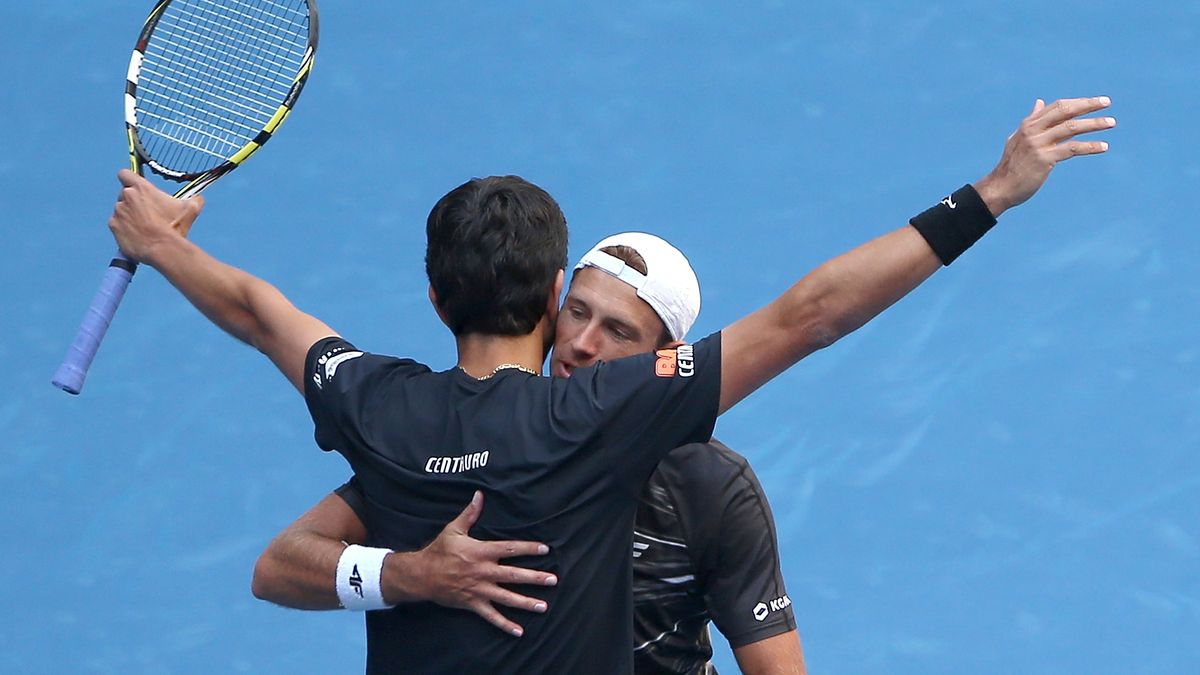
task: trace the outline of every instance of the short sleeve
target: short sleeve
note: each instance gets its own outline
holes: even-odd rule
[[[365,500],[363,495],[361,486],[356,477],[352,477],[351,479],[333,491],[340,497],[352,510],[361,522],[366,523],[367,519]]]
[[[715,623],[734,649],[795,629],[796,624],[781,572],[775,526],[768,502],[760,484],[749,465],[745,465],[735,480],[728,483],[719,498],[725,503],[717,531],[707,533],[708,550],[702,554],[700,574],[706,602]]]
[[[315,439],[323,450],[348,450],[350,446],[368,445],[372,410],[386,401],[386,396],[377,395],[393,377],[417,372],[428,372],[427,368],[413,361],[363,352],[341,337],[330,337],[317,342],[310,348],[305,361],[305,400],[315,425]]]
[[[690,443],[707,441],[711,437],[719,406],[721,358],[720,333],[715,333],[692,345],[686,345],[600,364],[589,374],[577,371],[572,379],[580,378],[592,397],[603,447],[618,453],[612,459],[616,466],[625,466],[630,489],[638,492],[660,458],[673,448]]]

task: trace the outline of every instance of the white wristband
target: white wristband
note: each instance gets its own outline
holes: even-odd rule
[[[357,545],[348,545],[339,558],[336,574],[336,590],[343,608],[350,610],[368,610],[387,609],[393,606],[385,603],[381,588],[381,574],[384,558],[393,551],[389,549],[365,547]]]

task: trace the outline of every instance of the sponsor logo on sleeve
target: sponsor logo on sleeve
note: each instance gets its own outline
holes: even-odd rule
[[[670,349],[656,351],[657,359],[655,365],[655,374],[659,377],[674,377],[677,370],[677,355],[676,350]]]
[[[693,351],[694,349],[692,345],[682,345],[677,348],[678,373],[680,377],[690,377],[694,375],[695,371],[695,367]]]
[[[693,345],[682,345],[675,349],[656,350],[655,374],[659,377],[692,377],[695,373],[694,349]]]
[[[344,351],[346,347],[337,347],[328,351],[319,357],[316,363],[316,370],[313,374],[313,380],[318,388],[322,388],[323,382],[331,381],[334,377],[339,366],[343,363],[363,355],[362,351]],[[320,377],[323,371],[324,378]]]
[[[789,607],[791,603],[790,599],[787,595],[783,595],[768,602],[759,602],[753,609],[753,615],[756,621],[762,622],[773,612],[780,611]]]
[[[363,353],[359,351],[342,352],[331,358],[324,364],[325,376],[326,381],[330,381],[334,378],[336,371],[341,364],[347,361],[363,356]]]

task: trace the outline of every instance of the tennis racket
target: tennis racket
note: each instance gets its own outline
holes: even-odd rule
[[[143,26],[130,60],[125,93],[125,119],[132,170],[141,174],[144,166],[168,180],[184,183],[174,197],[192,197],[243,163],[269,140],[290,113],[311,69],[318,40],[318,18],[315,0],[159,0]],[[118,251],[111,263],[60,368],[51,383],[72,394],[80,393],[88,370],[138,265]]]

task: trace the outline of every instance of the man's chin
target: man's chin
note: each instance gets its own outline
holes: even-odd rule
[[[561,362],[553,362],[551,366],[551,374],[556,377],[569,377],[574,368]]]

